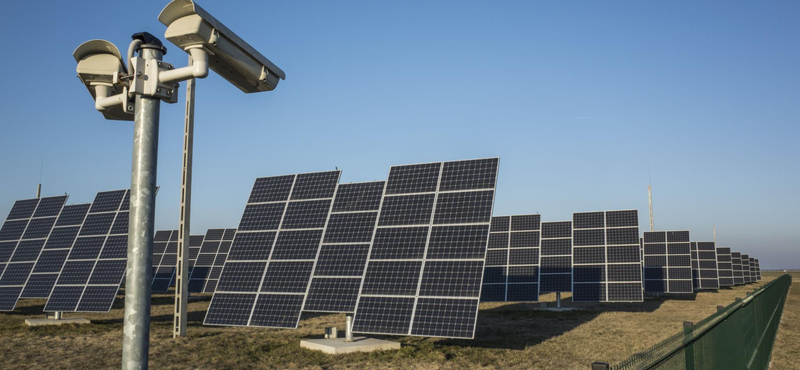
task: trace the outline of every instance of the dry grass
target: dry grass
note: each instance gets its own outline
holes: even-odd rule
[[[172,298],[164,294],[153,298],[150,362],[153,369],[236,369],[243,368],[300,369],[527,369],[588,369],[591,362],[600,360],[615,363],[662,340],[680,330],[682,321],[697,321],[715,312],[717,305],[726,305],[756,287],[751,286],[700,293],[689,298],[648,300],[642,304],[572,304],[567,298],[564,305],[586,307],[585,311],[557,313],[531,310],[533,305],[482,303],[475,340],[454,340],[407,337],[391,338],[404,343],[401,350],[378,353],[332,356],[299,348],[299,339],[320,336],[326,326],[343,326],[344,315],[305,315],[298,330],[205,327],[201,325],[209,300],[192,301],[189,306],[190,318],[189,337],[175,341],[171,339]],[[93,320],[92,325],[30,328],[23,325],[24,319],[42,317],[43,300],[21,301],[15,312],[0,314],[0,367],[18,369],[78,369],[119,368],[122,332],[122,302],[119,298],[111,313],[76,315]],[[795,286],[787,308],[774,356],[775,369],[790,369],[789,361],[798,356],[798,322],[800,292]],[[555,298],[553,294],[542,297],[550,302]]]

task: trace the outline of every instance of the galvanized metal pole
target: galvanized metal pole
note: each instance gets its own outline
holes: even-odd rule
[[[191,192],[192,174],[193,140],[195,84],[195,79],[187,80],[183,153],[183,163],[181,189],[181,198],[178,247],[178,258],[176,272],[175,305],[174,315],[173,338],[186,336],[187,330],[187,306],[189,295],[188,288],[189,260],[188,256],[190,241]],[[189,65],[193,64],[192,56],[189,56]]]
[[[122,369],[134,370],[147,369],[148,365],[153,241],[157,167],[157,158],[160,104],[160,98],[136,94],[135,101],[134,134],[127,260],[127,277],[125,291],[124,332],[122,351]],[[146,60],[153,59],[162,61],[163,47],[145,44],[141,46],[140,57]]]
[[[345,342],[352,342],[353,340],[352,326],[353,320],[353,314],[347,312],[346,317],[346,321]]]

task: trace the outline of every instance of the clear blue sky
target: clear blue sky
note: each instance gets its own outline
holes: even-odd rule
[[[690,229],[694,240],[710,240],[716,222],[718,243],[760,257],[762,268],[800,268],[800,103],[800,2],[794,1],[630,1],[464,2],[232,1],[208,0],[199,3],[287,72],[287,77],[274,92],[245,95],[214,74],[198,83],[194,178],[193,233],[204,233],[207,228],[236,227],[255,177],[342,168],[344,183],[385,179],[390,165],[494,156],[502,157],[494,214],[542,213],[544,221],[569,219],[574,211],[638,208],[642,227],[647,227],[648,163],[652,171],[657,229]],[[0,144],[0,214],[6,215],[15,199],[33,196],[43,158],[44,195],[70,193],[70,203],[89,202],[97,191],[130,187],[132,123],[104,120],[75,76],[74,47],[91,38],[109,39],[124,51],[133,33],[146,30],[162,38],[165,28],[156,18],[166,1],[113,2],[105,1],[4,2],[0,14],[5,54],[0,58],[2,123]],[[183,111],[181,103],[162,106],[159,159],[157,228],[177,227]],[[165,41],[169,50],[164,60],[179,65],[186,63],[186,54]]]

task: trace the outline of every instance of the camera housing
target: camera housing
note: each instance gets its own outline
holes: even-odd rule
[[[82,44],[73,52],[73,56],[77,63],[76,71],[79,78],[89,91],[95,103],[97,109],[103,114],[106,119],[130,121],[134,119],[132,106],[127,101],[125,89],[117,83],[119,76],[127,73],[126,67],[116,46],[105,40],[90,40]]]
[[[165,38],[188,53],[193,49],[201,47],[208,52],[208,67],[246,93],[270,91],[276,88],[280,80],[285,79],[285,73],[279,68],[228,28],[191,0],[174,0],[163,9],[158,18],[167,27]]]

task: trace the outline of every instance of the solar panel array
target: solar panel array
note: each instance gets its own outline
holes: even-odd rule
[[[251,326],[286,328],[297,328],[302,308],[332,206],[341,171],[324,172],[261,178],[256,180],[237,231],[205,319],[206,325]]]
[[[390,170],[376,229],[360,291],[353,324],[353,332],[363,333],[462,338],[472,338],[474,334],[494,197],[499,158],[394,166]]]
[[[541,227],[540,292],[570,292],[572,288],[572,221],[558,221],[556,222],[542,222]]]
[[[690,244],[689,231],[656,231],[652,232],[644,232],[643,244],[644,268],[644,291],[654,293],[693,293],[691,249]]]
[[[129,191],[125,190],[99,192],[94,200],[76,239],[47,302],[43,311],[80,312],[106,312],[110,310],[121,284],[126,267],[129,199]]]
[[[201,242],[201,246],[197,251],[196,256],[189,280],[189,292],[194,293],[214,293],[222,272],[222,270],[237,229],[209,229],[203,239],[199,240],[196,237],[194,242]]]
[[[692,242],[693,256],[693,260],[697,262],[697,268],[695,269],[693,264],[693,280],[696,289],[719,289],[719,279],[717,262],[716,247],[715,242]]]
[[[38,198],[16,201],[0,230],[0,311],[12,311],[20,297],[38,258],[68,197],[63,195],[54,197]]]
[[[717,255],[717,267],[720,287],[730,287],[734,285],[733,272],[732,266],[731,249],[728,247],[719,247],[716,249]],[[695,263],[693,260],[693,264]]]
[[[749,255],[743,254],[741,254],[742,268],[743,279],[745,284],[748,284],[753,282],[750,273],[750,260]]]
[[[504,216],[492,217],[481,297],[481,301],[538,301],[539,291],[540,240],[541,217],[537,214],[527,215]]]
[[[742,268],[742,262],[741,253],[732,251],[731,254],[732,261],[733,275],[734,285],[744,285],[744,280]]]
[[[326,228],[303,310],[317,312],[339,312],[350,313],[354,312],[370,246],[372,241],[385,184],[385,181],[343,184],[338,186],[327,228]]]
[[[634,210],[586,212],[573,214],[573,283],[572,288],[574,302],[643,302],[642,281],[642,264],[639,244],[638,211]]]

